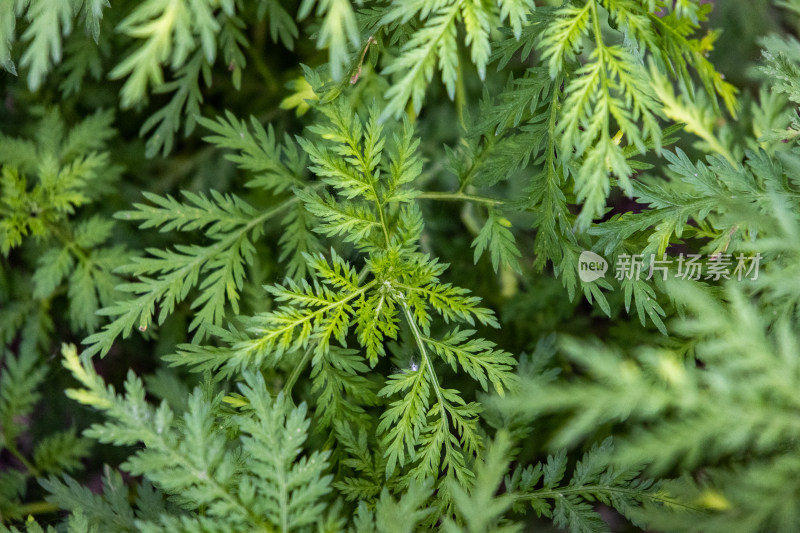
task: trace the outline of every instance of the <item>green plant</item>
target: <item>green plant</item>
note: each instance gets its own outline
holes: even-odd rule
[[[45,2],[10,0],[0,14],[0,59],[8,117],[0,117],[0,306],[3,365],[0,374],[0,528],[11,530],[126,531],[517,531],[549,526],[582,533],[624,527],[664,531],[794,531],[797,527],[794,398],[798,338],[798,121],[790,109],[800,101],[800,48],[793,19],[781,28],[769,21],[773,8],[751,8],[775,34],[736,45],[765,48],[758,73],[738,89],[713,67],[709,52],[730,46],[732,37],[707,29],[714,5],[692,0],[574,0],[560,4],[522,0],[357,1],[183,0]],[[588,251],[607,260],[616,276],[585,276]],[[685,256],[706,256],[704,277],[687,281]],[[800,13],[798,2],[779,2],[781,9]],[[48,361],[60,350],[63,368]]]

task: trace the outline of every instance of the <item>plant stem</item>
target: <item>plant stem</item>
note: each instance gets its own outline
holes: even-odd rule
[[[417,196],[417,198],[450,201],[464,201],[487,204],[488,205],[501,205],[505,203],[504,200],[458,192],[451,193],[445,192],[425,192]]]
[[[20,515],[24,517],[31,515],[54,513],[61,509],[56,505],[46,501],[38,501],[36,502],[27,503],[21,505],[18,510]]]
[[[13,456],[19,460],[29,473],[32,477],[39,477],[39,473],[37,468],[17,449],[16,445],[12,442],[6,442],[5,447]]]
[[[282,391],[286,397],[291,398],[291,392],[294,385],[311,358],[314,345],[310,344],[306,349],[301,359],[293,369],[283,386]]]
[[[460,193],[464,192],[471,183],[476,173],[488,155],[495,142],[495,138],[493,135],[485,136],[484,142],[477,156],[473,161],[468,171],[463,179],[459,175],[460,185],[458,191]],[[462,143],[466,144],[466,141],[462,139]]]
[[[281,89],[281,85],[272,73],[269,67],[264,61],[259,53],[257,53],[255,48],[249,46],[246,51],[248,58],[253,64],[266,85],[267,91],[270,94],[278,93]]]
[[[599,485],[588,485],[576,487],[565,487],[548,490],[540,490],[527,494],[512,494],[515,500],[545,499],[544,498],[554,499],[562,497],[566,494],[583,494],[589,492],[597,493],[601,492],[621,494],[627,495],[636,498],[646,498],[652,501],[684,508],[698,513],[701,509],[683,503],[678,500],[654,494],[644,494],[640,491],[623,487],[611,487]]]
[[[464,75],[462,67],[464,62],[460,57],[457,66],[455,93],[455,104],[459,123],[462,129],[466,131],[466,125],[464,115],[464,108],[466,105],[466,93],[464,81]],[[461,45],[459,43],[458,50],[458,56],[462,55]]]
[[[445,431],[449,432],[449,425],[446,404],[440,389],[440,385],[425,345],[423,336],[418,327],[402,293],[397,293],[397,298],[400,302],[404,312],[407,321],[420,351],[421,362],[430,376],[432,385],[440,407],[441,417],[444,423]]]

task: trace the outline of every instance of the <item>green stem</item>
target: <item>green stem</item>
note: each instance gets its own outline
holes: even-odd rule
[[[377,208],[379,216],[380,223],[382,228],[385,239],[386,246],[389,247],[390,243],[390,239],[387,224],[383,210],[383,204],[376,199]]]
[[[459,191],[454,193],[442,192],[426,192],[418,195],[417,198],[447,201],[463,201],[479,203],[490,205],[501,205],[505,203],[504,200],[469,194]]]
[[[564,74],[559,74],[554,81],[551,96],[550,115],[548,119],[548,139],[546,161],[545,165],[547,166],[548,179],[552,179],[551,173],[555,168],[556,132],[558,109],[558,98],[564,78]],[[557,173],[555,173],[556,181],[555,185],[558,186]]]
[[[301,359],[293,369],[283,386],[282,391],[286,397],[291,398],[291,391],[296,382],[311,358],[313,350],[313,345],[309,345],[305,351]]]
[[[455,104],[459,123],[462,129],[466,131],[466,125],[464,115],[464,108],[466,105],[466,93],[462,65],[465,63],[459,58],[456,69]],[[458,55],[461,56],[462,52],[460,43],[459,42],[458,51]]]
[[[5,447],[8,451],[22,463],[31,476],[35,477],[39,477],[39,473],[37,468],[18,450],[13,442],[6,442]]]
[[[268,94],[275,94],[281,90],[281,85],[272,73],[270,69],[263,60],[260,53],[256,50],[261,50],[260,48],[250,47],[246,47],[248,57],[252,62],[266,84]]]
[[[474,204],[468,202],[468,203],[463,204],[460,215],[461,220],[467,229],[473,237],[478,235],[482,227],[482,225],[477,218],[475,213]]]
[[[672,506],[681,507],[696,512],[703,510],[680,502],[674,499],[654,494],[644,494],[639,490],[630,489],[623,487],[612,487],[597,485],[587,485],[576,487],[567,487],[550,490],[541,490],[526,494],[513,494],[514,500],[530,500],[540,498],[556,499],[567,494],[580,494],[589,492],[596,493],[602,493],[600,492],[622,494],[637,499],[642,499],[646,498],[652,501],[666,504]]]
[[[48,226],[53,234],[63,243],[65,247],[71,251],[77,258],[80,263],[93,265],[93,264],[86,252],[75,243],[73,237],[60,227],[52,223],[48,223]]]
[[[489,154],[494,143],[495,138],[492,134],[487,136],[485,136],[484,143],[479,152],[477,157],[473,161],[467,173],[463,178],[459,177],[461,181],[458,192],[461,193],[471,184],[472,180],[483,162]]]
[[[698,124],[698,126],[690,127],[686,127],[687,131],[693,132],[706,142],[711,150],[711,153],[719,153],[735,167],[738,163],[728,148],[723,145],[714,134],[713,131],[707,129]]]
[[[38,501],[20,505],[18,511],[20,516],[25,517],[32,515],[36,515],[54,513],[61,509],[56,505],[46,501]]]
[[[605,50],[599,16],[597,8],[596,0],[592,0],[590,7],[592,13],[593,27],[593,31],[597,48],[600,78],[603,90],[606,94],[610,94],[609,82],[607,73],[605,67],[605,59],[604,61]],[[607,113],[604,119],[604,127],[602,130],[602,135],[604,140],[608,138],[609,132],[608,133],[609,121]]]
[[[441,417],[445,427],[445,431],[449,433],[449,425],[446,404],[440,389],[440,385],[425,345],[424,338],[418,327],[402,293],[397,293],[397,298],[400,302],[404,312],[407,321],[420,351],[421,363],[431,378],[431,382],[440,407]]]
[[[388,248],[390,244],[390,240],[388,227],[383,209],[384,204],[379,195],[375,180],[369,165],[364,156],[357,145],[351,142],[347,142],[358,158],[361,168],[361,172],[367,180],[370,187],[372,197],[375,203],[379,216],[379,220],[385,240],[386,247]]]

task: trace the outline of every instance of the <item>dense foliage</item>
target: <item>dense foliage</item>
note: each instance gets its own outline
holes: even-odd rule
[[[800,52],[800,0],[737,2],[686,0],[301,0],[0,0],[0,351],[0,531],[528,531],[797,531],[800,526],[800,399]]]

